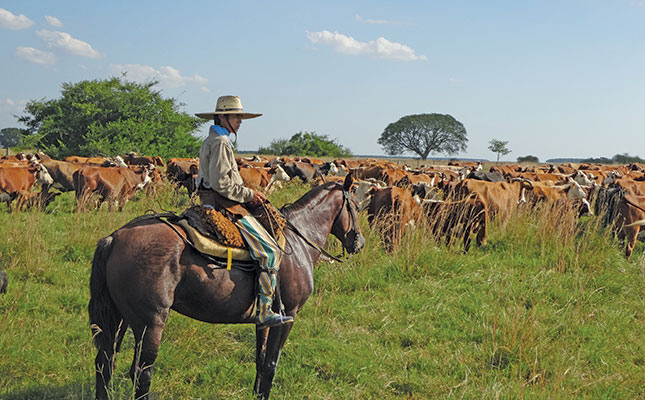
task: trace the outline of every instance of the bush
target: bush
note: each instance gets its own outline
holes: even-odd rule
[[[335,140],[330,140],[327,135],[321,135],[314,132],[299,132],[291,137],[289,140],[284,139],[280,139],[272,141],[269,147],[259,147],[258,154],[285,155],[293,155],[319,157],[334,157],[339,158],[352,156],[350,150],[337,143]]]
[[[194,157],[200,150],[200,140],[190,134],[202,125],[203,121],[178,110],[180,105],[175,99],[164,99],[158,91],[153,90],[157,82],[140,83],[130,82],[119,77],[105,80],[83,81],[76,83],[63,83],[61,98],[53,100],[29,101],[25,108],[26,115],[19,117],[18,121],[26,125],[24,144],[43,150],[55,158],[62,158],[70,155],[91,156],[104,156],[122,154],[132,151],[142,154],[166,157]]]

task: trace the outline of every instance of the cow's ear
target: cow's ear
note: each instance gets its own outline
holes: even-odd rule
[[[347,175],[344,182],[343,189],[346,191],[350,191],[353,181],[352,175],[351,173]]]

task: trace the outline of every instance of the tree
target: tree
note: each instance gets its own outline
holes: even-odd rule
[[[609,164],[620,164],[641,163],[645,163],[645,160],[644,160],[638,156],[632,156],[627,153],[617,154],[610,159],[606,157],[592,158],[588,158],[581,161],[581,162],[586,163]]]
[[[273,140],[269,147],[260,147],[258,153],[262,154],[283,155],[293,155],[317,157],[347,157],[351,156],[350,150],[337,143],[335,140],[330,140],[327,135],[321,135],[314,132],[301,132],[293,135],[289,140],[283,139]]]
[[[520,163],[524,162],[531,163],[539,163],[539,160],[537,156],[529,155],[525,156],[523,156],[517,157],[517,162]]]
[[[498,154],[497,155],[497,161],[498,163],[501,155],[506,155],[512,152],[511,151],[511,150],[506,147],[508,143],[508,141],[503,141],[495,139],[493,139],[489,142],[489,146],[488,149],[493,152]]]
[[[20,145],[21,141],[21,136],[22,130],[18,128],[3,128],[0,132],[0,148],[5,147],[7,150],[7,154],[10,147],[15,147]]]
[[[52,156],[60,158],[70,155],[90,156],[123,154],[132,151],[145,155],[152,155],[164,157],[194,157],[200,150],[200,140],[191,134],[206,121],[204,121],[179,111],[180,104],[174,99],[165,99],[153,88],[158,82],[137,83],[127,81],[124,77],[62,84],[62,97],[54,100],[30,100],[25,107],[26,115],[18,117],[18,121],[27,126],[25,139],[35,147],[44,150]]]
[[[627,153],[622,153],[624,154],[616,154],[612,159],[614,163],[619,164],[641,163],[644,163],[645,161],[638,156],[632,156]]]
[[[450,115],[436,114],[421,114],[404,116],[397,121],[388,125],[383,132],[377,142],[381,145],[386,153],[390,155],[402,154],[409,151],[418,154],[422,160],[426,160],[430,153],[454,154],[467,149],[467,133],[464,126]]]

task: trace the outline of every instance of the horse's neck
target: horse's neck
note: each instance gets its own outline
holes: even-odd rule
[[[287,210],[287,218],[296,228],[301,233],[317,245],[322,247],[326,242],[327,238],[331,232],[333,222],[338,212],[338,202],[331,201],[335,195],[327,191],[324,191],[304,204],[294,204],[291,208]]]

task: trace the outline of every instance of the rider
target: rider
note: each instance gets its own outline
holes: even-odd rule
[[[246,187],[239,172],[230,139],[230,133],[237,134],[243,119],[257,118],[263,114],[244,113],[240,98],[236,96],[220,96],[217,101],[215,112],[194,114],[199,117],[213,120],[213,124],[210,128],[208,137],[204,140],[200,152],[197,185],[201,203],[213,206],[218,210],[225,209],[236,216],[236,224],[248,246],[251,257],[259,262],[260,270],[258,281],[258,308],[257,323],[259,327],[268,327],[293,322],[293,317],[281,315],[273,311],[272,307],[281,255],[279,247],[260,223],[246,210],[245,206],[258,206],[266,202],[266,194]]]

